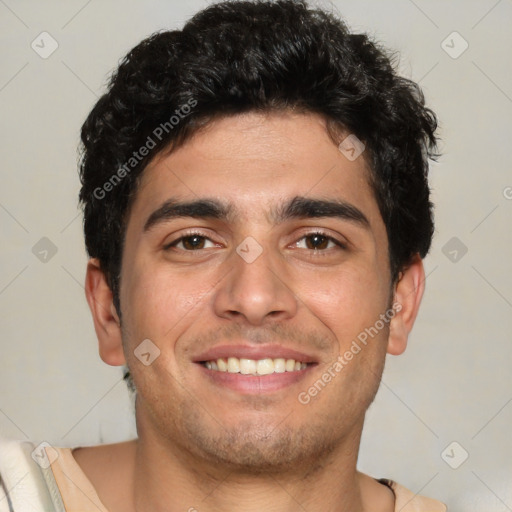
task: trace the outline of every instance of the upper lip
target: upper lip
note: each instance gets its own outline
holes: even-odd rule
[[[273,344],[267,345],[220,345],[211,348],[194,358],[194,362],[202,362],[232,357],[256,360],[269,358],[273,359],[282,358],[308,363],[314,363],[318,360],[311,356],[296,350],[279,345]]]

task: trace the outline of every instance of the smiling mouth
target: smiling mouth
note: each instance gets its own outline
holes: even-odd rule
[[[201,362],[201,364],[210,370],[229,373],[246,375],[261,376],[277,373],[296,372],[302,371],[314,363],[309,363],[298,361],[294,359],[277,358],[251,359],[232,357],[222,358]]]

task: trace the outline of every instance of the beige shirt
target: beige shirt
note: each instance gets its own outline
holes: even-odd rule
[[[73,457],[71,448],[54,448],[60,456],[51,464],[51,469],[62,498],[66,512],[108,512],[107,508],[102,504],[92,484]],[[417,495],[395,482],[385,479],[378,480],[392,489],[395,495],[395,512],[445,512],[447,508],[443,503],[429,498]]]

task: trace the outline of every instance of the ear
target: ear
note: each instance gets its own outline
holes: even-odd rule
[[[105,275],[101,269],[98,259],[91,259],[88,263],[86,272],[85,291],[87,300],[93,317],[94,325],[99,344],[99,351],[101,359],[108,364],[114,366],[119,366],[125,364],[122,342],[120,321],[113,302],[113,294],[107,282]]]
[[[425,283],[425,274],[423,264],[421,257],[417,254],[407,268],[401,272],[401,276],[396,286],[394,297],[393,306],[396,312],[390,323],[390,329],[388,341],[387,353],[394,355],[400,355],[405,351],[409,334],[414,324],[419,308],[424,291]]]

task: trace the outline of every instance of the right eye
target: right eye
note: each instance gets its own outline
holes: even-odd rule
[[[168,244],[163,248],[166,250],[173,248],[177,248],[180,250],[189,252],[192,251],[196,251],[217,246],[210,239],[202,233],[198,232],[190,232]],[[206,246],[207,242],[208,243],[212,244],[208,247]]]

